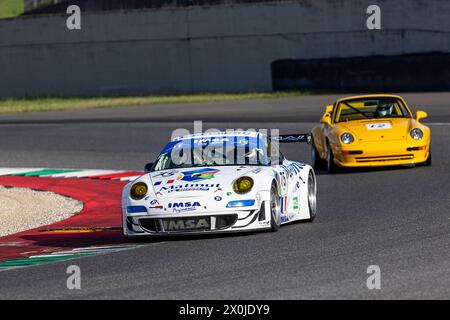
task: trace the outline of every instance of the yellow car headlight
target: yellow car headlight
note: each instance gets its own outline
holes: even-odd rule
[[[131,187],[130,192],[130,197],[135,200],[139,200],[143,199],[146,195],[148,191],[148,185],[143,182],[137,182]]]
[[[245,194],[249,192],[252,189],[254,182],[252,178],[245,176],[243,177],[241,177],[235,180],[233,184],[233,189],[235,193],[240,194]]]

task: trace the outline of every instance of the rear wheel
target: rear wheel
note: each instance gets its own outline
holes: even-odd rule
[[[316,181],[314,173],[311,171],[309,172],[308,181],[308,194],[307,196],[308,200],[308,204],[310,216],[311,217],[305,221],[311,222],[314,221],[315,217],[316,217],[317,205],[317,196],[316,198],[317,192],[317,188]]]
[[[280,197],[279,197],[277,188],[275,184],[272,184],[271,190],[270,203],[271,224],[272,231],[277,231],[279,228],[281,224],[280,200]]]

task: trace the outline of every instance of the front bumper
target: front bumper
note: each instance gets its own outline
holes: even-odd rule
[[[341,167],[362,167],[385,166],[407,165],[423,163],[428,159],[430,150],[429,149],[429,143],[425,142],[410,143],[399,141],[387,141],[383,142],[367,142],[354,146],[337,147],[337,148],[333,150],[334,156],[334,162]]]
[[[240,210],[229,212],[218,212],[191,214],[166,214],[150,215],[146,214],[140,215],[127,216],[125,208],[123,211],[123,231],[124,235],[130,238],[156,236],[221,233],[246,231],[263,230],[270,228],[270,214],[268,214],[268,202],[264,201],[258,210]]]

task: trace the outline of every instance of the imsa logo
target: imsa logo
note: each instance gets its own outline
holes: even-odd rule
[[[207,219],[201,218],[201,219],[179,220],[175,220],[163,221],[163,227],[165,231],[186,230],[192,230],[197,229],[195,230],[204,229],[210,229],[210,225]]]
[[[185,208],[194,208],[199,207],[201,206],[199,202],[179,202],[175,203],[170,203],[168,204],[168,208],[178,209]]]

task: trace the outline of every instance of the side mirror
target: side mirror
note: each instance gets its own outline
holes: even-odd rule
[[[333,110],[333,105],[328,105],[327,104],[325,113],[331,114]]]
[[[145,166],[144,170],[146,173],[151,171],[152,166],[153,168],[154,163],[147,163]]]
[[[419,121],[422,119],[427,118],[428,116],[428,114],[424,111],[420,111],[420,110],[416,112],[416,120]]]
[[[331,125],[331,117],[329,113],[326,113],[322,118],[320,122],[327,125]]]

